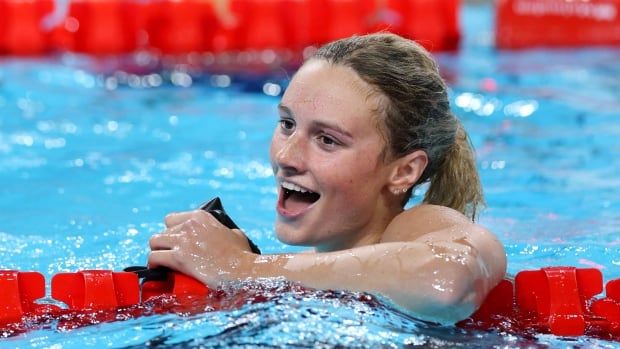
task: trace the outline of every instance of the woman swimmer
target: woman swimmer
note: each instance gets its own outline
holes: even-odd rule
[[[425,50],[413,42],[395,35],[382,33],[348,38],[330,43],[320,49],[294,75],[278,107],[280,118],[272,138],[270,156],[279,191],[275,229],[279,240],[289,244],[315,247],[314,253],[267,255],[253,255],[243,232],[226,228],[210,215],[201,210],[171,214],[165,218],[166,230],[150,239],[149,267],[165,266],[190,275],[209,285],[250,278],[279,277],[314,288],[375,292],[388,297],[420,318],[441,323],[452,323],[467,317],[479,306],[488,292],[504,277],[506,266],[505,250],[493,234],[473,222],[478,207],[484,202],[470,141],[461,124],[450,111],[446,85],[440,76],[436,64]],[[418,185],[431,181],[422,204],[405,210],[404,206]]]

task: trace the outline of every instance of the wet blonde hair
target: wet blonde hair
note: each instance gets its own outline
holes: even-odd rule
[[[475,161],[475,154],[468,135],[458,119],[451,113],[446,84],[439,73],[437,64],[425,49],[413,41],[388,33],[378,33],[361,36],[356,36],[331,42],[320,48],[311,59],[318,59],[352,68],[366,82],[379,93],[379,112],[388,146],[387,153],[390,158],[398,158],[417,150],[426,151],[429,160],[428,164],[418,181],[410,188],[402,205],[409,200],[415,187],[430,180],[430,184],[423,201],[426,203],[450,207],[463,213],[474,221],[478,207],[484,205],[484,200],[480,180]]]

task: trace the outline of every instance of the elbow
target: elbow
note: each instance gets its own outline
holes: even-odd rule
[[[498,241],[496,237],[485,229],[481,229],[478,235],[478,243],[470,244],[467,253],[460,254],[457,262],[444,260],[438,268],[450,281],[451,287],[445,292],[435,292],[433,301],[446,310],[446,322],[454,323],[470,317],[482,304],[489,293],[505,276],[507,264],[506,254],[502,244]]]
[[[451,287],[439,288],[434,285],[434,291],[430,296],[439,309],[443,309],[442,319],[442,323],[449,323],[453,324],[469,317],[480,307],[490,291],[505,277],[505,257],[496,259],[497,263],[485,263],[485,260],[477,254],[471,254],[461,261],[464,262],[458,266],[445,265],[443,271],[449,281],[444,282]]]
[[[426,321],[436,323],[443,325],[452,325],[467,318],[476,311],[478,304],[472,301],[470,297],[459,292],[441,291],[430,292],[423,298],[413,302],[411,297],[405,300],[400,300],[394,299],[395,302],[401,306],[414,317]]]
[[[489,285],[492,281],[483,275],[475,256],[470,255],[460,259],[459,263],[443,261],[437,261],[426,276],[426,285],[421,287],[419,274],[410,278],[411,284],[407,289],[416,290],[407,296],[409,302],[401,303],[416,316],[426,320],[446,325],[450,325],[467,318],[476,311],[481,304],[488,291],[494,285]]]
[[[467,318],[476,311],[492,288],[504,278],[505,268],[505,254],[503,248],[492,243],[490,239],[482,239],[484,243],[454,242],[434,242],[427,254],[418,254],[409,258],[405,256],[398,259],[398,268],[401,272],[384,290],[386,295],[410,312],[413,316],[429,321],[445,324],[452,324]]]
[[[428,304],[432,304],[435,321],[445,325],[452,324],[467,318],[477,310],[481,303],[481,299],[480,288],[475,285],[479,283],[479,279],[475,281],[470,273],[459,273],[455,275],[449,280],[443,283],[449,286],[440,288],[438,283],[432,285],[433,289],[429,294],[427,300]]]

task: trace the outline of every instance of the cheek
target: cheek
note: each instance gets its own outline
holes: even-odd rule
[[[341,193],[345,199],[360,196],[366,196],[366,191],[373,191],[374,187],[373,182],[377,180],[379,174],[377,170],[375,161],[361,157],[355,157],[347,160],[343,160],[338,162],[336,166],[332,164],[328,167],[323,168],[324,173],[329,175],[325,178],[329,183],[330,187],[337,193]]]

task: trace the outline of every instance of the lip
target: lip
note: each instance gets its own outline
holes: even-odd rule
[[[278,185],[278,198],[276,206],[276,210],[279,215],[285,218],[290,220],[299,218],[305,214],[313,208],[320,199],[320,198],[316,201],[304,209],[298,212],[292,212],[284,208],[284,190],[285,190],[282,186],[282,182],[286,182],[294,184],[306,190],[313,191],[293,181],[284,179],[279,177],[277,181]]]

